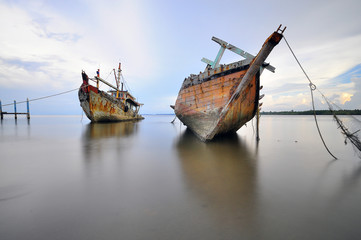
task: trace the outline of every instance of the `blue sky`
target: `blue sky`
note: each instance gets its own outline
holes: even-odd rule
[[[52,1],[48,0],[16,1],[0,0],[0,99],[3,104],[50,95],[78,88],[81,83],[81,70],[85,70],[92,77],[100,67],[101,76],[113,82],[113,75],[108,75],[121,61],[123,70],[123,75],[133,94],[144,105],[141,112],[145,114],[158,113],[173,113],[169,106],[174,103],[184,77],[204,71],[205,64],[200,61],[203,57],[214,59],[220,46],[211,40],[213,35],[255,55],[261,47],[266,38],[281,24],[287,26],[285,36],[311,79],[321,92],[341,107],[352,109],[361,109],[361,17],[359,13],[361,2],[357,0],[335,1],[286,1],[282,0],[268,1],[165,1],[160,0],[146,1],[98,1],[92,0]],[[288,49],[283,40],[273,51],[267,59],[276,69],[276,73],[265,71],[261,77],[264,97],[262,110],[269,111],[292,110],[311,110],[311,101],[308,82]],[[30,103],[32,114],[82,114],[76,91],[75,91],[67,94]],[[231,52],[225,52],[221,64],[241,60],[241,57]],[[317,108],[326,108],[320,97],[316,95]],[[19,109],[26,109],[23,104]],[[11,110],[4,107],[4,111]]]

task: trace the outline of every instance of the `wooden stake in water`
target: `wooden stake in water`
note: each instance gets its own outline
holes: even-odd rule
[[[15,119],[17,119],[17,113],[16,106],[16,102],[14,99],[14,111]]]
[[[29,106],[29,100],[27,97],[27,119],[30,119],[30,115]]]
[[[3,115],[2,108],[1,99],[0,102],[0,110],[1,120],[3,120]]]

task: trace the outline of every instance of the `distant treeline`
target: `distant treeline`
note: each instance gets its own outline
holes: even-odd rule
[[[292,111],[277,111],[261,112],[261,115],[312,115],[314,114],[313,110],[303,111],[296,111],[290,110]],[[357,109],[353,110],[335,110],[336,115],[361,115],[361,110]],[[333,113],[329,110],[316,110],[316,115],[332,115]]]

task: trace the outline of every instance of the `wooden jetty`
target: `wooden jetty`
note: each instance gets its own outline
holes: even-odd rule
[[[15,100],[14,101],[13,106],[14,104],[14,112],[4,112],[2,109],[2,104],[0,100],[0,110],[1,120],[3,120],[3,116],[5,115],[9,115],[13,114],[15,117],[15,119],[17,119],[17,115],[27,115],[27,119],[30,119],[29,101],[29,99],[26,100],[27,106],[27,111],[26,113],[22,112],[17,112],[17,104]],[[9,105],[13,105],[11,104],[6,104]]]

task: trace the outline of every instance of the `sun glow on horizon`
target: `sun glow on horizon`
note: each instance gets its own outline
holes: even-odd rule
[[[351,96],[352,98],[353,94],[347,93],[342,93],[340,97],[340,100],[341,104],[345,104],[347,102],[351,101]]]

